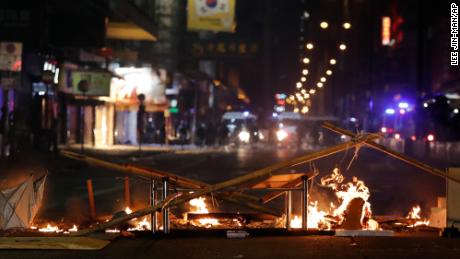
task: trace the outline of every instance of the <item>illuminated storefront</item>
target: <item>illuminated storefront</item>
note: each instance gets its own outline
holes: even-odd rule
[[[165,137],[164,113],[167,108],[165,93],[165,85],[162,73],[149,68],[121,67],[114,69],[114,73],[119,77],[112,78],[110,99],[115,105],[115,112],[114,139],[116,144],[138,144],[139,139],[138,130],[138,112],[140,103],[138,97],[142,93],[145,97],[145,114],[142,118],[143,120],[143,138],[142,142],[151,143],[155,142],[162,143]]]

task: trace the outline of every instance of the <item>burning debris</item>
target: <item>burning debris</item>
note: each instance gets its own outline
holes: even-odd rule
[[[410,225],[409,226],[409,227],[424,226],[428,226],[430,222],[429,220],[423,220],[420,215],[421,209],[419,205],[415,205],[417,206],[412,207],[411,211],[408,214],[406,218],[412,220],[414,224]]]
[[[355,177],[352,178],[352,182],[344,183],[344,177],[336,167],[330,175],[321,178],[321,186],[328,187],[334,191],[335,195],[338,199],[339,204],[338,208],[332,201],[329,205],[329,212],[322,211],[318,209],[318,201],[309,202],[308,210],[307,225],[309,229],[313,229],[328,230],[332,228],[362,229],[365,230],[378,230],[379,226],[378,222],[372,219],[372,215],[371,206],[368,200],[370,196],[370,191],[366,185]],[[302,218],[295,214],[290,223],[290,228],[301,228],[302,224]]]
[[[210,227],[221,225],[218,219],[209,217],[199,217],[196,219],[189,219],[189,214],[209,214],[209,210],[207,208],[206,201],[205,203],[206,198],[204,197],[199,197],[193,199],[189,201],[190,208],[190,212],[184,213],[183,218],[181,222],[182,224],[187,222],[194,226],[199,227],[211,228]]]

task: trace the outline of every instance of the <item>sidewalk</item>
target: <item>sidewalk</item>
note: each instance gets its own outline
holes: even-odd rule
[[[227,152],[231,150],[226,146],[207,146],[185,145],[176,145],[154,144],[142,144],[140,149],[141,149],[140,153],[155,152],[171,152],[179,154],[197,154],[215,152]],[[88,151],[103,151],[111,153],[132,153],[139,152],[139,145],[119,144],[115,145],[100,145],[96,146],[90,145],[84,145],[84,149]],[[81,148],[81,144],[71,144],[69,145],[60,145],[58,149],[65,150],[79,151]]]

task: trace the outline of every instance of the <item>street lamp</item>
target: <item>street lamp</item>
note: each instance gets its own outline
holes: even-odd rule
[[[310,50],[314,48],[314,45],[311,43],[307,43],[306,48]]]
[[[331,70],[327,70],[326,73],[328,75],[332,75],[332,71]]]
[[[81,150],[82,155],[84,152],[84,108],[84,100],[86,100],[86,93],[89,89],[89,84],[88,80],[80,80],[78,84],[78,89],[83,95],[83,102],[80,113],[80,134]]]
[[[336,60],[334,59],[330,59],[330,63],[331,65],[335,65],[336,64]]]
[[[303,61],[304,64],[307,64],[311,61],[307,58],[304,58]]]
[[[346,50],[347,46],[344,44],[340,44],[339,47],[339,49],[343,51]]]
[[[347,22],[346,22],[344,23],[343,24],[343,28],[347,30],[351,28],[351,24]]]
[[[320,23],[320,27],[323,29],[327,29],[328,27],[328,23],[325,21],[324,21]]]

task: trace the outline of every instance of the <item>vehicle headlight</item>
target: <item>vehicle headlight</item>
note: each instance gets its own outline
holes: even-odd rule
[[[282,141],[286,138],[288,137],[288,133],[284,130],[281,129],[276,132],[276,133],[278,141]]]
[[[261,133],[263,132],[259,132],[259,138],[260,140],[264,140],[265,138],[265,136]]]
[[[247,131],[244,130],[242,131],[238,134],[238,136],[240,140],[240,141],[245,142],[249,142],[250,138],[250,133]]]

